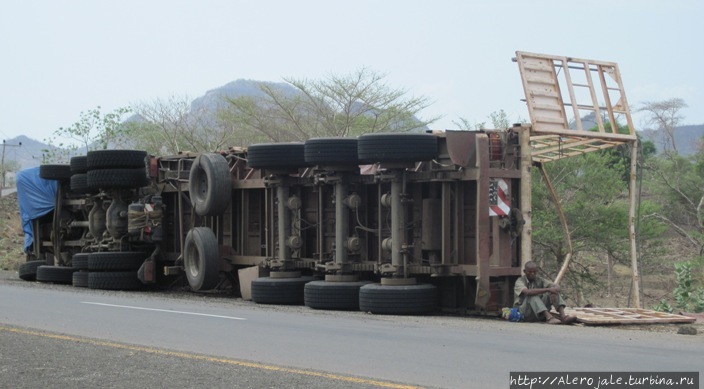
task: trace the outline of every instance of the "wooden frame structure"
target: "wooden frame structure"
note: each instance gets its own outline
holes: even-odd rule
[[[540,164],[626,144],[631,144],[629,227],[634,305],[640,309],[640,275],[638,270],[637,253],[635,238],[635,223],[637,140],[618,65],[610,62],[524,52],[518,51],[514,60],[518,63],[529,113],[532,123],[528,142],[530,149],[528,165]],[[530,196],[524,196],[522,202],[526,223],[523,234],[523,262],[531,259],[531,239]],[[566,272],[571,255],[570,251],[555,282],[558,283]],[[564,215],[560,214],[568,243],[570,241],[569,232]],[[625,117],[626,132],[619,128],[618,123],[621,116]],[[585,122],[586,117],[592,117],[594,125],[588,127]],[[523,178],[524,185],[530,185],[529,172]],[[559,199],[554,198],[557,205]],[[562,212],[558,204],[558,212]]]
[[[516,52],[516,60],[520,71],[532,125],[531,140],[533,162],[546,162],[608,148],[637,140],[617,63],[521,52]],[[627,134],[619,133],[618,125],[612,127],[609,123],[617,123],[618,115],[624,115],[628,130]],[[588,114],[594,118],[594,126],[586,126],[583,119]]]

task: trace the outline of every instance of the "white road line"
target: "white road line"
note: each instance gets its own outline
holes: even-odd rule
[[[244,318],[228,316],[207,314],[191,312],[179,311],[160,309],[140,307],[119,305],[101,303],[93,302],[85,302],[84,300],[83,304],[97,305],[102,306],[122,308],[130,309],[151,311],[171,313],[180,314],[200,316],[219,318],[235,320],[248,320]]]

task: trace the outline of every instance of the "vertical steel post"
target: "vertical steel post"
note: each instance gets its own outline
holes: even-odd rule
[[[290,235],[291,230],[290,219],[290,213],[287,206],[287,202],[289,197],[289,189],[287,185],[279,184],[276,190],[277,197],[278,225],[279,258],[282,262],[290,259],[291,251],[287,244],[287,239]]]
[[[520,190],[520,207],[524,221],[523,229],[521,235],[521,268],[523,268],[525,263],[532,260],[532,209],[531,174],[532,160],[530,140],[530,136],[531,126],[524,126],[519,128],[515,128],[519,133],[520,155],[520,171],[521,175]]]
[[[402,182],[401,175],[404,173],[398,173],[391,182],[391,228],[392,250],[392,265],[393,265],[400,269],[403,265],[402,249],[404,241],[405,214],[402,203]]]
[[[335,263],[340,264],[344,264],[348,262],[348,253],[346,243],[349,233],[349,212],[344,203],[345,198],[347,194],[347,185],[341,181],[335,183],[335,213],[336,217],[335,226]]]

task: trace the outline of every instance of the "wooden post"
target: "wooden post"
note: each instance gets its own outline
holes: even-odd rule
[[[573,248],[571,240],[571,236],[565,214],[558,197],[557,193],[552,184],[543,164],[538,165],[541,173],[545,181],[557,210],[568,246],[568,252],[565,257],[563,264],[558,274],[553,282],[559,285],[567,270],[570,262],[573,251]]]
[[[635,232],[635,213],[636,203],[638,199],[637,192],[636,176],[637,156],[638,156],[637,149],[638,141],[634,140],[631,144],[632,149],[631,154],[630,179],[630,198],[629,221],[629,233],[631,248],[631,252],[633,295],[633,304],[635,308],[641,308],[640,293],[640,275],[638,267],[638,257]]]
[[[20,141],[18,145],[15,145],[7,144],[5,140],[3,140],[2,147],[2,156],[0,160],[0,170],[1,178],[0,189],[4,189],[6,185],[6,181],[5,179],[6,175],[5,164],[5,155],[6,147],[21,147],[22,143]]]

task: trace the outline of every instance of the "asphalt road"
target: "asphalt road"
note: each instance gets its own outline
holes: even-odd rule
[[[450,317],[404,317],[371,315],[358,312],[315,311],[304,307],[263,306],[237,299],[182,293],[108,292],[6,279],[0,281],[0,356],[3,367],[11,356],[6,345],[11,344],[21,353],[23,341],[38,343],[30,363],[44,359],[44,348],[76,350],[73,355],[81,355],[83,349],[95,348],[96,364],[92,371],[107,374],[110,364],[99,364],[98,359],[113,356],[118,371],[135,370],[128,362],[139,359],[144,367],[162,360],[165,371],[155,368],[163,382],[181,382],[177,387],[200,387],[198,379],[224,378],[218,369],[238,371],[224,381],[208,382],[212,387],[253,387],[362,387],[415,385],[425,387],[460,388],[491,388],[508,387],[509,371],[702,371],[702,337],[600,328],[509,323],[499,320]],[[171,381],[172,375],[181,370],[167,368],[195,362],[203,367],[187,375],[197,381]],[[9,377],[21,378],[27,376],[13,369],[0,375],[0,386]],[[135,353],[135,358],[120,358],[121,353]],[[310,371],[323,375],[306,375]]]

